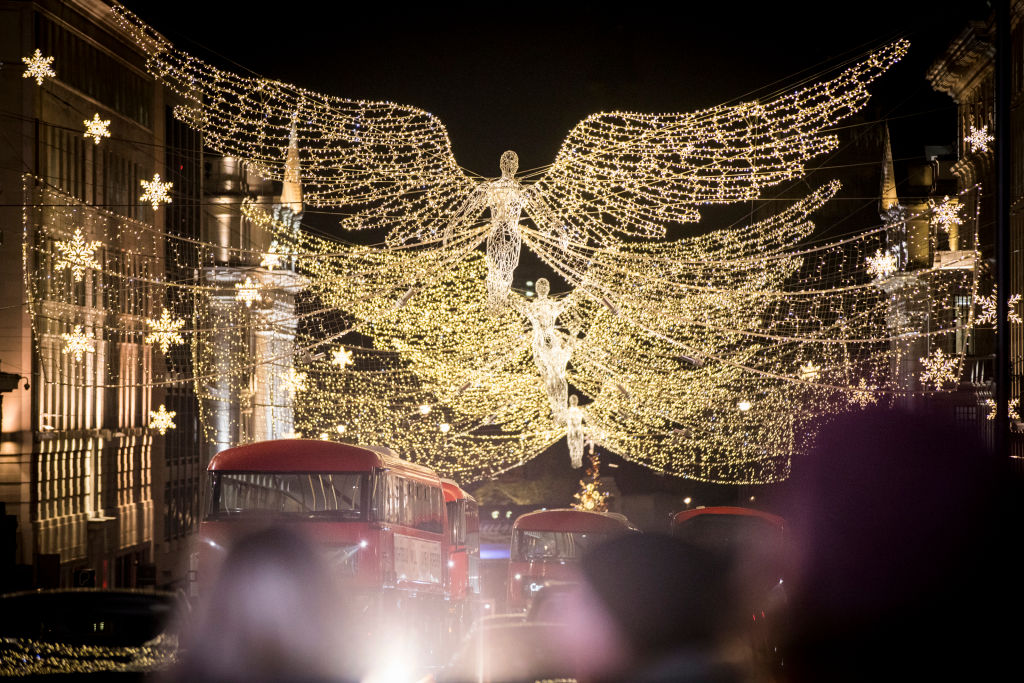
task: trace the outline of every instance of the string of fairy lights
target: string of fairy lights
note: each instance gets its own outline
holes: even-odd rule
[[[888,223],[842,239],[818,240],[813,215],[839,192],[839,183],[828,183],[764,219],[673,241],[663,239],[669,225],[699,221],[699,206],[756,199],[764,188],[804,175],[804,163],[838,144],[829,127],[865,106],[868,85],[904,55],[907,42],[889,44],[838,75],[770,101],[716,107],[687,114],[601,113],[587,118],[571,131],[552,164],[524,183],[513,152],[501,157],[501,178],[477,180],[460,170],[441,121],[426,111],[391,103],[345,100],[276,81],[224,72],[180,51],[120,5],[115,17],[149,56],[148,70],[185,102],[174,114],[201,132],[208,147],[243,160],[259,175],[301,187],[302,202],[337,209],[344,229],[387,228],[385,244],[357,245],[303,231],[294,206],[242,203],[241,216],[260,236],[250,250],[182,237],[77,201],[26,177],[25,270],[35,333],[49,382],[80,382],[83,364],[93,367],[93,383],[107,381],[96,369],[104,342],[134,343],[160,355],[139,385],[195,384],[207,437],[224,441],[221,405],[236,401],[242,415],[279,415],[247,431],[228,424],[232,440],[300,436],[381,445],[466,482],[519,466],[564,437],[577,465],[586,440],[649,468],[706,481],[759,483],[783,478],[815,419],[909,394],[953,389],[963,368],[964,332],[993,318],[977,293],[977,216],[963,216],[966,206],[977,206],[977,187],[930,205],[920,214],[892,212]],[[510,287],[521,247],[531,250],[570,286],[567,295],[550,295],[545,281],[530,298]],[[932,251],[957,254],[930,267],[908,267],[889,235],[922,229]],[[142,184],[139,200],[157,210],[171,199],[171,185],[156,175]],[[96,145],[109,135],[109,123],[97,115],[83,123]],[[26,58],[26,77],[53,77],[45,56]],[[174,411],[150,411],[152,430],[174,429]],[[921,367],[909,380],[893,370],[909,362]],[[983,128],[967,142],[976,148],[992,141]]]

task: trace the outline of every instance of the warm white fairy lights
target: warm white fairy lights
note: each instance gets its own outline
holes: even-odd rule
[[[158,173],[154,175],[153,179],[148,181],[144,179],[140,181],[143,188],[143,193],[139,198],[139,202],[149,202],[154,210],[164,203],[170,203],[172,200],[168,191],[174,186],[172,182],[162,182]]]
[[[873,277],[879,279],[883,279],[894,273],[898,270],[898,263],[895,255],[889,252],[884,252],[879,248],[874,255],[866,258],[866,264],[867,272]]]
[[[942,229],[948,231],[954,229],[962,223],[962,218],[960,214],[964,207],[957,198],[952,199],[946,195],[940,203],[930,199],[929,198],[928,205],[932,211],[932,221]]]
[[[959,357],[946,355],[941,348],[936,348],[930,355],[919,359],[923,369],[919,376],[919,380],[923,386],[931,385],[937,390],[943,390],[946,384],[954,384],[958,381]]]
[[[252,306],[252,304],[262,301],[261,287],[260,283],[247,275],[245,281],[234,285],[236,289],[236,300],[244,303],[247,308]]]
[[[82,325],[76,325],[71,333],[62,333],[61,336],[64,341],[62,352],[73,356],[76,362],[81,362],[85,353],[93,351],[94,346],[93,341],[95,337],[92,331],[85,332]]]
[[[973,153],[983,153],[989,151],[989,144],[996,138],[989,134],[987,125],[977,128],[971,124],[969,133],[964,139],[965,143]]]
[[[170,429],[175,429],[176,425],[173,420],[176,415],[176,411],[168,411],[163,403],[157,411],[149,411],[150,418],[149,429],[155,429],[160,435],[164,435]]]
[[[352,352],[344,347],[339,347],[339,348],[332,350],[332,358],[331,363],[343,369],[353,364]]]
[[[978,297],[978,302],[980,309],[979,313],[975,320],[976,324],[981,325],[995,325],[997,318],[997,298],[995,290],[991,295]],[[1011,323],[1021,323],[1022,319],[1018,310],[1021,300],[1021,294],[1013,294],[1008,299],[1007,321]]]
[[[1019,399],[1010,399],[1008,402],[1008,418],[1013,421],[1020,422],[1021,420],[1019,413]],[[985,400],[985,405],[989,408],[989,412],[986,417],[989,421],[995,420],[997,413],[997,402],[990,398]]]
[[[30,57],[21,57],[26,66],[26,70],[22,73],[23,78],[34,78],[38,85],[42,85],[43,80],[48,77],[55,77],[56,75],[50,66],[55,57],[44,57],[38,47]]]
[[[143,341],[148,344],[157,344],[163,353],[167,353],[171,345],[183,344],[185,340],[180,331],[185,324],[184,319],[174,319],[170,311],[164,308],[159,319],[147,319],[146,323],[150,330]]]
[[[300,232],[289,216],[246,201],[241,211],[267,240],[229,249],[230,261],[247,264],[228,278],[209,268],[219,245],[200,243],[176,251],[174,236],[125,222],[103,236],[105,246],[125,255],[133,241],[154,239],[161,253],[190,254],[174,265],[195,279],[131,279],[150,302],[167,302],[173,319],[194,320],[189,332],[199,406],[239,396],[257,405],[281,406],[295,416],[284,430],[365,444],[388,444],[407,457],[467,482],[518,466],[568,436],[575,452],[581,436],[624,458],[657,470],[706,481],[759,483],[783,478],[805,427],[817,417],[903,390],[889,372],[910,354],[908,342],[926,337],[935,349],[959,330],[953,302],[974,292],[974,269],[918,270],[905,286],[921,294],[921,310],[904,316],[880,285],[865,278],[867,260],[887,244],[884,226],[831,243],[814,239],[813,214],[838,192],[838,183],[826,184],[768,218],[673,241],[621,239],[664,236],[668,226],[698,220],[701,205],[756,199],[764,188],[801,175],[807,160],[836,146],[830,127],[865,104],[868,84],[904,54],[905,43],[891,45],[835,77],[769,101],[716,107],[690,114],[596,113],[573,128],[552,165],[536,176],[516,176],[512,154],[503,158],[501,178],[477,180],[458,168],[442,122],[425,111],[390,103],[357,101],[325,96],[287,84],[220,71],[177,50],[119,6],[117,17],[150,56],[148,70],[186,99],[175,115],[201,130],[210,147],[239,158],[270,179],[301,181],[305,202],[342,209],[344,228],[386,230],[385,246],[356,246]],[[550,267],[560,290],[526,298],[510,286],[521,245]],[[48,224],[47,212],[35,211],[26,220],[28,257],[42,263],[56,256],[51,240],[70,236]],[[107,297],[104,339],[144,334],[116,297]],[[35,301],[50,297],[44,268],[26,275]],[[100,270],[115,286],[128,280],[111,276],[118,259],[108,258]],[[305,374],[298,398],[286,385],[289,372]],[[49,310],[34,304],[36,325],[44,330]],[[262,394],[259,377],[279,378]],[[963,245],[973,250],[970,231],[962,227]],[[929,320],[927,328],[896,322]]]
[[[81,228],[76,228],[74,234],[70,240],[60,240],[55,243],[55,248],[58,253],[55,260],[55,269],[60,270],[67,269],[71,271],[73,278],[76,282],[82,281],[86,270],[93,269],[101,269],[102,265],[95,259],[95,253],[103,244],[99,241],[86,241]]]
[[[109,128],[111,120],[101,120],[97,112],[91,120],[87,119],[83,121],[86,130],[83,137],[92,137],[95,145],[99,144],[103,138],[110,138]]]
[[[293,396],[298,393],[307,389],[307,373],[296,370],[293,366],[282,379],[282,382],[285,390],[289,394]]]

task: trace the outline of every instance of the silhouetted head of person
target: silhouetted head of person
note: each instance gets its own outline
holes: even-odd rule
[[[342,602],[322,556],[313,545],[297,533],[281,526],[256,532],[239,540],[230,550],[211,589],[201,599],[191,633],[186,635],[185,650],[180,667],[175,673],[178,680],[223,681],[289,681],[348,680],[353,678],[350,666],[351,653],[347,653]]]
[[[810,452],[793,463],[786,514],[793,555],[786,583],[791,599],[792,632],[787,665],[794,680],[863,680],[887,671],[890,678],[901,672],[927,678],[926,671],[952,673],[951,665],[991,660],[995,644],[997,604],[1015,615],[1021,591],[1009,581],[1007,551],[1019,518],[1003,467],[977,437],[953,424],[951,417],[880,409],[843,415],[821,429]]]
[[[673,651],[691,647],[710,647],[719,637],[723,617],[727,612],[727,587],[719,558],[704,549],[665,535],[653,534],[628,534],[613,539],[595,548],[582,560],[581,567],[585,582],[614,624],[634,661],[650,661]]]

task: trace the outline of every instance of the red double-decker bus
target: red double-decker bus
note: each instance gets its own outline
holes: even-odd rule
[[[514,521],[511,543],[508,580],[507,605],[510,610],[526,609],[535,593],[550,582],[575,582],[579,580],[578,561],[587,550],[616,535],[639,531],[623,515],[612,513],[584,511],[573,509],[550,509],[523,514]]]
[[[294,522],[325,551],[332,566],[344,582],[353,601],[361,605],[369,629],[397,623],[425,634],[425,639],[438,639],[446,620],[445,560],[448,555],[446,535],[447,517],[441,481],[434,470],[402,460],[389,449],[310,440],[272,440],[231,448],[218,453],[208,465],[211,491],[207,515],[200,525],[197,556],[198,586],[200,594],[234,540],[260,526]]]
[[[441,479],[445,500],[447,521],[446,530],[446,570],[445,591],[449,602],[450,630],[456,640],[468,627],[475,615],[480,593],[480,541],[478,508],[476,500],[451,479]]]

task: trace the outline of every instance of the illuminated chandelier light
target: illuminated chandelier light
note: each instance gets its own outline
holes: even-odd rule
[[[977,128],[971,124],[969,133],[964,139],[965,145],[967,145],[973,153],[984,153],[989,151],[989,144],[996,138],[989,134],[987,125]]]
[[[149,428],[157,430],[161,436],[165,435],[166,431],[170,429],[175,429],[176,425],[173,420],[176,415],[176,411],[167,411],[165,405],[162,403],[157,411],[149,410],[150,419]]]
[[[937,348],[927,357],[923,357],[919,359],[924,369],[919,376],[919,380],[923,386],[933,385],[936,391],[941,391],[946,384],[955,384],[958,380],[959,357],[946,355],[941,348]]]
[[[44,79],[48,77],[52,78],[57,76],[50,66],[55,57],[44,57],[38,47],[31,57],[21,57],[26,66],[26,70],[22,75],[23,78],[35,78],[37,85],[41,85]]]
[[[109,127],[111,120],[101,120],[96,112],[91,120],[87,119],[83,121],[86,129],[84,137],[93,137],[95,146],[101,142],[101,139],[110,137]]]
[[[143,341],[148,344],[157,344],[165,355],[172,344],[183,344],[185,340],[180,331],[185,324],[184,319],[174,319],[170,311],[164,308],[159,319],[147,319],[146,323],[150,329]]]
[[[73,355],[75,362],[81,362],[85,353],[93,351],[93,345],[92,341],[95,337],[92,331],[86,332],[83,329],[83,325],[76,325],[71,333],[62,333],[61,336],[65,343],[62,349],[62,353]]]
[[[173,182],[162,182],[158,173],[155,173],[153,179],[149,181],[143,179],[139,181],[143,188],[143,193],[139,198],[139,202],[150,202],[155,211],[162,203],[170,203],[172,200],[169,194],[169,190],[173,187]]]
[[[889,252],[883,252],[880,248],[874,255],[866,258],[867,272],[874,278],[879,279],[883,279],[894,273],[898,270],[898,263],[895,255]]]
[[[55,270],[62,270],[69,269],[75,281],[82,281],[86,270],[91,269],[98,270],[102,269],[102,265],[95,259],[95,251],[102,246],[102,241],[85,241],[83,232],[81,228],[76,228],[72,238],[68,240],[57,241],[54,246],[59,253],[55,260]]]

